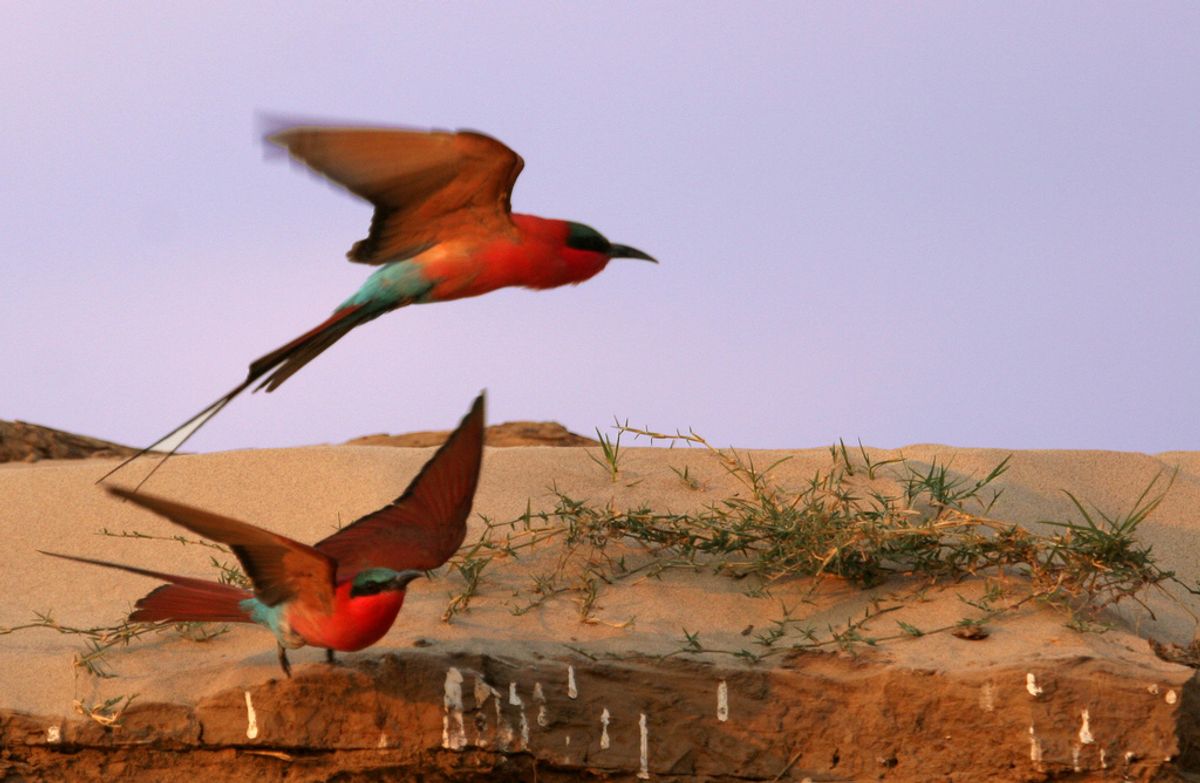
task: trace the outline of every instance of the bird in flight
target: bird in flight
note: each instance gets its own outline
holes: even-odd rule
[[[167,452],[142,483],[207,422],[250,385],[271,392],[309,362],[356,327],[403,306],[460,299],[511,286],[544,289],[582,282],[601,272],[614,257],[657,261],[634,247],[612,243],[595,229],[577,222],[512,213],[511,190],[524,165],[521,157],[499,141],[476,131],[419,131],[381,127],[333,127],[300,125],[269,134],[266,139],[329,180],[373,204],[374,212],[367,237],[353,244],[347,255],[351,261],[379,267],[352,296],[316,327],[252,362],[245,380],[179,426],[104,475],[101,482],[142,455],[162,447]]]
[[[484,397],[481,393],[461,423],[396,500],[310,546],[247,523],[155,496],[113,487],[108,490],[202,536],[228,545],[241,563],[253,586],[253,592],[233,585],[52,552],[47,555],[126,571],[168,582],[138,600],[128,620],[142,622],[243,622],[260,624],[275,634],[281,668],[291,676],[286,650],[309,645],[326,648],[327,661],[333,662],[333,651],[358,651],[378,641],[391,627],[404,601],[406,588],[412,580],[445,563],[462,543],[479,478],[484,432]]]

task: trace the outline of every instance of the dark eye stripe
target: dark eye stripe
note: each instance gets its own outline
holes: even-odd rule
[[[611,247],[611,243],[601,234],[588,226],[571,222],[566,243],[568,247],[580,250],[596,252],[607,252]]]
[[[587,237],[571,237],[568,241],[568,246],[576,249],[597,252],[606,252],[610,244],[602,237],[598,236],[589,236]]]
[[[371,582],[361,585],[354,585],[351,589],[351,596],[375,595],[382,591],[383,584],[376,582]]]

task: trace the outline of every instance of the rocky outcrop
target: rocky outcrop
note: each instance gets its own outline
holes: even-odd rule
[[[487,446],[502,447],[531,446],[597,446],[598,441],[573,433],[557,422],[516,421],[489,426],[485,432],[485,442]],[[379,434],[360,437],[347,441],[346,445],[372,445],[402,447],[429,447],[441,445],[449,435],[448,431],[427,431],[398,435]]]
[[[50,459],[81,459],[93,457],[130,457],[139,449],[26,422],[0,420],[0,462],[34,462]],[[596,446],[597,441],[571,432],[556,422],[516,421],[491,426],[486,429],[486,445],[500,447],[533,446]],[[402,447],[429,447],[441,445],[449,435],[448,431],[427,431],[396,435],[379,434],[360,437],[347,441],[347,445],[372,445]]]
[[[187,780],[286,780],[290,781],[402,779],[438,780],[892,781],[923,781],[1184,780],[1183,768],[1196,761],[1190,741],[1198,713],[1197,680],[1184,668],[1165,678],[1162,669],[1086,658],[1018,669],[1009,667],[954,673],[908,670],[836,654],[798,654],[777,667],[728,666],[680,660],[511,659],[425,649],[358,661],[353,666],[313,666],[291,679],[217,693],[194,704],[135,704],[111,727],[87,719],[65,722],[11,713],[0,719],[0,778]]]
[[[92,457],[126,457],[136,453],[137,449],[101,440],[21,421],[10,421],[0,420],[0,462],[20,461],[31,462],[48,459],[80,459]]]

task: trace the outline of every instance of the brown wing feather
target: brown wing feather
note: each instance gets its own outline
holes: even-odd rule
[[[189,530],[210,539],[229,545],[242,564],[254,585],[256,598],[270,606],[293,599],[312,609],[327,613],[332,612],[335,564],[328,556],[309,546],[238,520],[226,517],[149,494],[112,487],[108,490],[113,494],[148,509]]]
[[[520,157],[501,142],[478,132],[419,131],[373,128],[299,126],[273,134],[267,138],[310,167],[376,206],[369,235],[352,247],[347,257],[356,262],[379,264],[407,257],[441,241],[468,232],[516,232],[511,219],[511,189],[524,164]]]
[[[404,494],[391,504],[358,520],[316,544],[316,548],[336,561],[339,579],[347,579],[365,568],[384,567],[399,571],[408,569],[429,570],[439,567],[455,553],[465,537],[466,525],[477,486],[482,455],[484,424],[484,397],[482,393],[457,428],[412,481]]]

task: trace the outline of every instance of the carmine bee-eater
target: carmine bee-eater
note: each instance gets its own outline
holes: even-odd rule
[[[167,582],[136,602],[130,621],[255,622],[275,633],[281,668],[290,677],[286,650],[307,645],[326,647],[329,662],[334,650],[357,651],[375,643],[389,630],[403,603],[408,583],[447,561],[463,542],[480,471],[484,426],[484,396],[480,395],[463,421],[397,500],[310,546],[247,523],[151,495],[110,487],[110,493],[131,501],[195,533],[230,546],[255,588],[253,592],[226,584],[81,557],[45,552],[53,556],[127,571]]]
[[[428,132],[383,128],[297,126],[269,135],[266,139],[335,183],[375,205],[368,236],[354,244],[348,253],[349,260],[380,267],[328,319],[295,339],[252,362],[245,380],[174,430],[104,476],[101,481],[137,457],[171,441],[168,457],[234,398],[254,383],[270,392],[354,328],[395,309],[412,304],[446,301],[483,294],[507,286],[543,289],[582,282],[601,272],[612,258],[654,259],[636,248],[612,243],[592,227],[574,222],[512,213],[510,202],[512,187],[523,166],[523,159],[498,140],[474,131]]]

